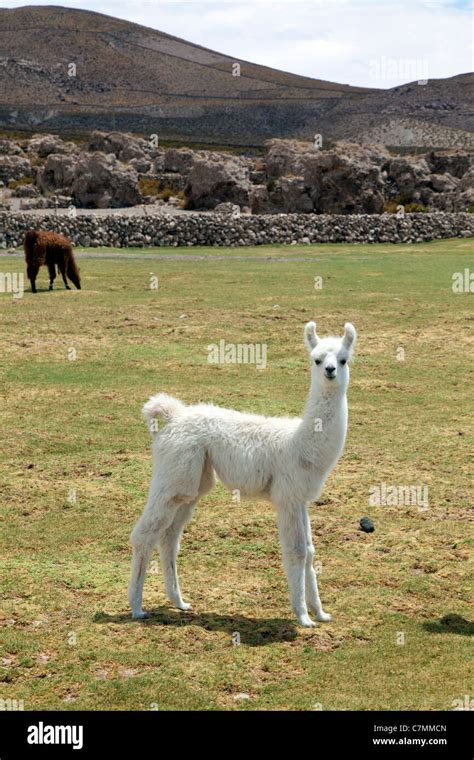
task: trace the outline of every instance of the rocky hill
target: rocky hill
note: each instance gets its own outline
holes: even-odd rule
[[[425,84],[414,83],[386,90],[353,87],[291,74],[239,60],[149,28],[96,13],[51,6],[27,6],[18,9],[0,9],[0,124],[3,128],[63,132],[115,129],[179,140],[236,145],[260,145],[265,139],[277,137],[312,139],[315,133],[323,135],[323,140],[346,139],[383,142],[392,146],[472,147],[473,114],[472,101],[473,75],[462,75]]]
[[[96,131],[81,145],[54,135],[38,134],[23,140],[0,139],[0,205],[14,210],[62,207],[103,209],[140,206],[211,210],[225,203],[229,213],[273,214],[278,213],[349,214],[380,214],[384,212],[417,211],[463,212],[474,208],[474,170],[472,153],[460,149],[432,150],[403,157],[392,153],[383,145],[362,145],[343,141],[336,143],[329,149],[317,149],[313,142],[279,139],[267,140],[264,155],[255,157],[220,151],[165,148],[154,146],[152,141],[119,132],[105,133]]]

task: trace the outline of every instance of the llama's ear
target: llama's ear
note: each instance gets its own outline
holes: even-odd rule
[[[316,346],[319,341],[319,338],[316,333],[316,324],[313,320],[305,324],[304,335],[305,345],[310,353]]]
[[[352,349],[355,343],[356,339],[356,331],[354,327],[351,323],[346,323],[344,329],[344,334],[342,342],[346,349]]]

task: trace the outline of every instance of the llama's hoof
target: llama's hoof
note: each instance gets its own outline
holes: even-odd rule
[[[308,616],[310,615],[300,615],[302,616],[298,616],[298,624],[304,627],[315,627],[316,625],[314,621]]]
[[[66,285],[66,289],[69,290],[71,289],[70,286]]]
[[[132,614],[132,618],[137,620],[149,618],[150,617],[149,613],[146,612],[142,610],[138,610],[140,611],[134,612]]]
[[[318,613],[317,613],[316,617],[319,623],[320,622],[330,622],[332,619],[332,615],[323,611],[322,611]]]
[[[177,604],[178,609],[182,610],[183,611],[188,611],[192,610],[192,606],[190,603],[182,602],[178,605]]]
[[[50,292],[51,291],[53,290],[53,286],[51,284],[49,287]]]

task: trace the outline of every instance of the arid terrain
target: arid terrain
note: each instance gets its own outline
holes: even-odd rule
[[[153,29],[101,14],[52,6],[0,9],[0,126],[31,130],[76,132],[96,129],[130,131],[147,135],[157,131],[161,137],[200,141],[208,144],[259,145],[266,139],[276,137],[312,139],[316,132],[326,139],[356,139],[362,142],[380,142],[391,146],[464,147],[471,141],[474,124],[472,109],[473,75],[465,74],[445,79],[416,81],[384,90],[376,77],[373,88],[360,88],[292,74],[232,58]]]

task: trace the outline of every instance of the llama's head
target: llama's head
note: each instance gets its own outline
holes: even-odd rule
[[[313,378],[317,379],[319,385],[323,385],[328,388],[347,387],[349,380],[349,370],[348,363],[352,355],[356,339],[356,332],[354,326],[350,323],[345,323],[344,334],[341,338],[337,337],[321,338],[316,334],[316,322],[308,322],[305,327],[304,336],[306,345],[311,357],[312,373]]]

